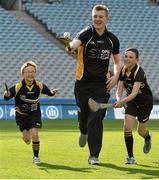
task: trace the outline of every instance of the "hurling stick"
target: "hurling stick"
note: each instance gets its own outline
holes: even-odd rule
[[[6,83],[5,84],[5,89],[7,92],[8,93],[9,93],[9,89]]]
[[[95,101],[91,98],[89,98],[88,103],[90,109],[94,112],[95,112],[101,109],[112,108],[113,108],[113,104],[99,103]]]
[[[68,37],[59,37],[58,40],[63,43],[66,47],[70,48],[70,42],[73,40]]]

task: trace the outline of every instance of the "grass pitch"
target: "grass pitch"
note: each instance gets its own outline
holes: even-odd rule
[[[148,154],[144,154],[142,151],[144,140],[137,134],[135,126],[133,133],[134,135],[134,152],[137,163],[136,165],[125,165],[126,150],[122,131],[123,121],[117,120],[105,120],[104,123],[103,146],[99,158],[103,165],[98,166],[88,165],[87,161],[89,153],[88,152],[88,147],[82,148],[78,147],[78,141],[79,133],[76,120],[53,120],[43,121],[43,127],[40,131],[40,138],[41,142],[40,157],[42,163],[38,166],[32,163],[32,150],[31,145],[26,145],[21,138],[21,133],[15,123],[15,121],[4,121],[0,120],[0,179],[75,179],[154,179],[159,178],[159,148],[158,121],[154,121],[150,120],[148,126],[153,135],[152,140],[152,151]]]

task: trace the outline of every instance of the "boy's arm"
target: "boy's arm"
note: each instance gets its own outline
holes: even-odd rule
[[[58,87],[56,90],[56,88],[54,89],[50,89],[44,84],[43,83],[42,94],[45,94],[49,96],[53,96],[59,91]]]
[[[8,90],[6,89],[4,93],[4,100],[9,100],[15,96],[15,86],[14,86],[9,89]]]

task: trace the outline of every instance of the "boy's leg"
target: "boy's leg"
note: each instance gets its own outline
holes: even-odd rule
[[[34,156],[39,157],[39,154],[40,144],[38,132],[38,128],[31,128],[32,143],[32,147],[34,155]]]
[[[40,163],[39,154],[40,147],[40,143],[38,133],[38,128],[31,128],[32,142],[33,156],[33,163],[38,164]]]
[[[22,137],[23,141],[27,144],[30,144],[31,140],[31,135],[30,130],[25,129],[23,130],[22,131]],[[21,129],[21,128],[20,127],[20,129]]]

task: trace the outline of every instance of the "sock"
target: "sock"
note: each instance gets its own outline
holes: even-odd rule
[[[126,147],[127,148],[128,156],[133,157],[133,140],[132,131],[128,131],[130,132],[124,132],[124,135]]]
[[[146,142],[149,141],[150,141],[150,135],[148,130],[147,129],[145,136],[146,137],[144,137]]]
[[[40,141],[36,142],[32,142],[32,147],[34,156],[39,157],[39,153],[40,145]]]

